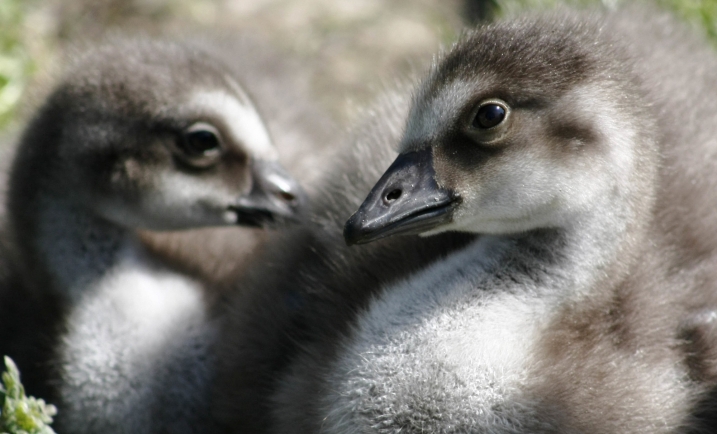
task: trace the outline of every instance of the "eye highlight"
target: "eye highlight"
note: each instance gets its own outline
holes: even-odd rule
[[[472,122],[472,127],[480,129],[490,129],[502,123],[506,117],[507,113],[506,107],[496,102],[488,102],[479,107]]]

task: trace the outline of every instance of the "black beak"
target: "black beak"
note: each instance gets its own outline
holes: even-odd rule
[[[438,186],[435,177],[431,147],[422,150],[399,155],[373,188],[366,199],[355,214],[348,220],[344,228],[344,238],[348,245],[366,243],[395,234],[418,234],[451,221],[453,210],[459,199],[455,194]]]
[[[245,226],[263,227],[277,223],[297,222],[306,201],[305,193],[299,185],[285,170],[282,166],[275,162],[258,160],[254,160],[252,164],[252,175],[253,183],[251,191],[247,195],[240,197],[235,205],[230,208],[238,215],[237,224]]]

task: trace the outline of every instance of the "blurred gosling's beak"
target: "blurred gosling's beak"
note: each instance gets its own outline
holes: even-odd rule
[[[276,162],[270,161],[254,160],[251,167],[253,181],[252,190],[246,195],[238,198],[236,205],[231,208],[238,216],[237,224],[247,226],[262,227],[279,223],[285,223],[298,221],[306,202],[306,195],[296,180],[288,174],[282,166]]]

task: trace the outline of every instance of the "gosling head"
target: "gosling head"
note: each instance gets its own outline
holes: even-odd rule
[[[640,107],[644,105],[619,54],[606,44],[595,44],[595,29],[566,17],[557,23],[553,20],[491,26],[466,35],[437,64],[416,92],[396,160],[379,180],[357,212],[347,222],[343,233],[348,244],[364,243],[395,234],[436,234],[447,230],[486,234],[508,234],[572,224],[588,213],[629,214],[648,200],[654,155],[651,128]],[[557,27],[558,31],[546,31],[546,27]]]
[[[142,40],[118,40],[100,47],[82,56],[53,93],[27,131],[16,165],[16,175],[36,178],[29,181],[45,194],[59,197],[121,226],[157,230],[166,230],[223,225],[259,226],[296,218],[303,202],[303,193],[299,186],[279,164],[269,134],[251,100],[220,59],[196,48],[174,43]]]

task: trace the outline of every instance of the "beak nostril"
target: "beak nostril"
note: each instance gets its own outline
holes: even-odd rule
[[[401,197],[402,191],[399,189],[395,189],[386,194],[385,198],[385,202],[389,203],[394,201]]]
[[[276,193],[281,199],[285,201],[290,203],[296,201],[297,197],[293,194],[289,192],[285,191],[281,191]]]

